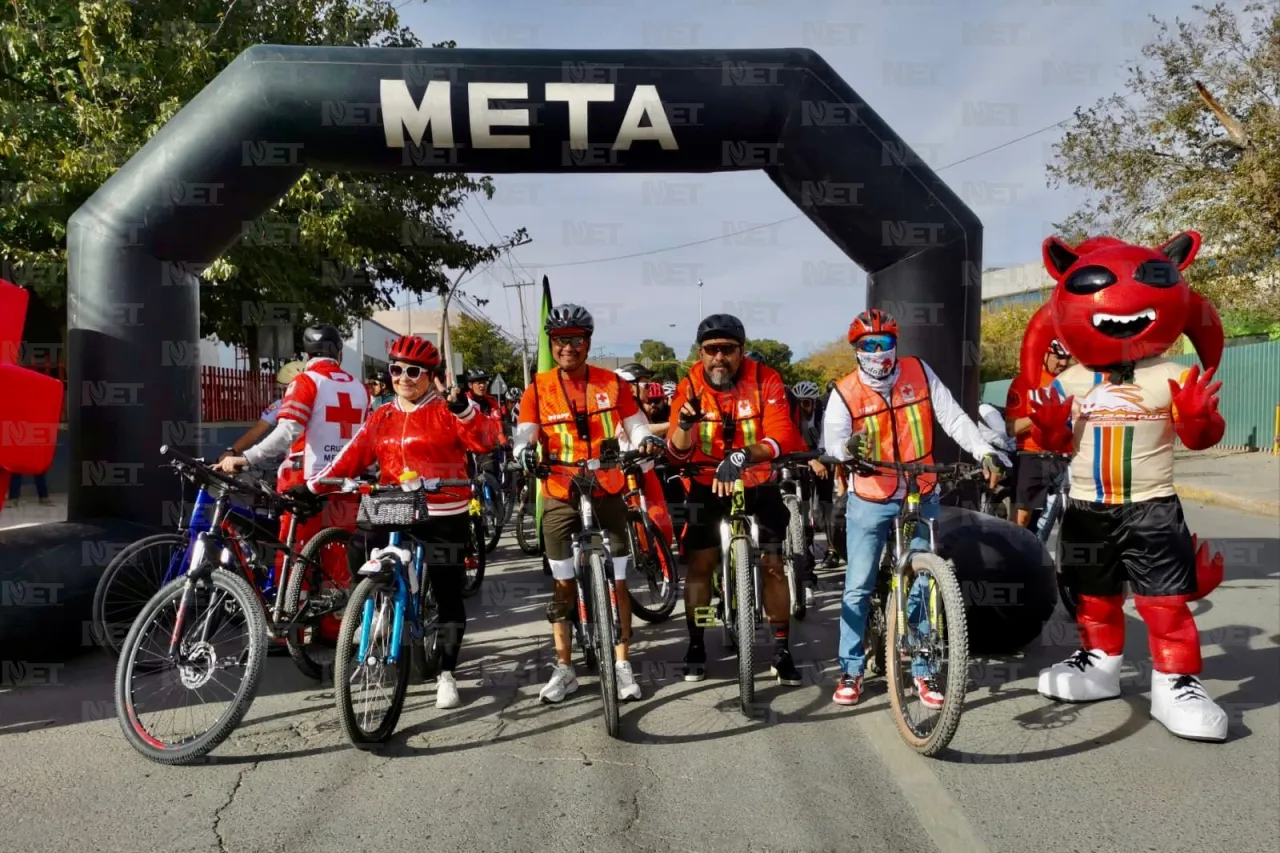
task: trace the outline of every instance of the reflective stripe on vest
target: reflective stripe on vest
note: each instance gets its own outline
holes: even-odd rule
[[[854,432],[865,432],[869,459],[886,461],[933,463],[933,412],[929,394],[927,375],[919,358],[900,358],[900,372],[888,402],[877,392],[862,383],[856,370],[837,382],[836,389],[852,415]],[[860,499],[880,503],[892,500],[902,479],[896,472],[878,472],[872,476],[855,475],[854,492]],[[936,475],[919,475],[917,482],[922,495],[930,494],[936,485]]]
[[[616,411],[620,389],[617,374],[589,366],[586,381],[586,398],[589,441],[585,443],[578,434],[574,411],[583,404],[581,400],[569,402],[557,368],[537,374],[535,380],[541,445],[544,460],[554,454],[561,462],[574,463],[600,457],[602,442],[615,438],[619,421]],[[553,470],[544,482],[546,493],[560,500],[570,499],[571,475]],[[625,489],[625,478],[619,470],[596,471],[596,480],[603,490],[613,495]]]
[[[707,385],[700,363],[686,377],[692,397],[698,397],[703,419],[697,424],[697,442],[694,448],[707,460],[723,460],[729,450],[748,447],[763,440],[764,406],[762,384],[762,369],[760,363],[744,359],[743,368],[733,388],[722,396],[732,395],[734,438],[729,446],[725,447],[723,413],[720,408],[720,395]],[[768,481],[774,476],[769,462],[747,467],[743,478],[744,486],[751,487]]]

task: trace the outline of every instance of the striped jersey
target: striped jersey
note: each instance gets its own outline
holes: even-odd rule
[[[1175,435],[1172,414],[1172,400],[1168,379],[1183,384],[1190,369],[1167,359],[1157,357],[1136,362],[1133,384],[1111,384],[1107,375],[1076,364],[1057,377],[1066,394],[1076,397],[1073,407],[1075,452],[1072,459],[1070,496],[1077,500],[1106,504],[1124,504],[1174,495],[1173,464]]]

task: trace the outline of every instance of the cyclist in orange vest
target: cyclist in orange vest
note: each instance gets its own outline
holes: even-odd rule
[[[1016,523],[1023,528],[1029,526],[1032,513],[1044,510],[1048,496],[1059,480],[1067,474],[1069,456],[1053,458],[1042,455],[1045,451],[1032,437],[1031,404],[1049,399],[1046,392],[1052,389],[1064,400],[1067,395],[1057,377],[1071,365],[1071,357],[1065,347],[1056,339],[1051,341],[1043,359],[1038,389],[1029,389],[1021,374],[1012,379],[1007,393],[1005,419],[1009,433],[1015,436],[1018,455],[1016,467],[1015,499]]]
[[[553,455],[563,463],[599,458],[618,449],[617,431],[620,424],[634,447],[654,455],[662,453],[663,442],[650,434],[648,420],[642,413],[629,386],[613,372],[586,364],[595,322],[587,310],[571,303],[553,307],[545,323],[556,367],[537,374],[521,399],[513,453],[527,473],[537,468],[539,446],[546,461]],[[547,607],[547,618],[553,625],[557,662],[550,679],[540,692],[542,702],[557,703],[579,688],[571,656],[572,629],[576,600],[575,572],[571,539],[581,528],[577,490],[571,490],[571,471],[551,464],[551,473],[541,484],[544,501],[542,532],[545,551],[555,583],[555,598]],[[599,525],[609,534],[622,635],[615,649],[618,695],[623,701],[641,698],[628,657],[632,613],[626,583],[628,559],[627,507],[622,496],[626,480],[620,469],[597,470],[594,505]]]
[[[824,448],[837,459],[883,459],[887,461],[932,463],[934,417],[947,435],[982,463],[988,474],[998,471],[997,458],[1008,468],[1011,462],[983,439],[980,432],[928,365],[916,357],[897,357],[898,324],[890,315],[873,308],[854,318],[847,337],[857,352],[858,368],[838,381],[828,402],[824,419]],[[847,513],[848,562],[842,608],[839,653],[842,674],[832,699],[836,704],[855,705],[860,699],[865,659],[863,640],[879,560],[891,526],[907,493],[904,476],[891,472],[850,478]],[[916,694],[925,707],[940,709],[945,699],[925,661],[917,659],[912,664]],[[936,520],[940,508],[934,475],[919,476],[922,517]],[[908,614],[923,630],[928,628],[921,586],[914,586],[909,597]],[[926,527],[918,526],[911,546],[929,548]]]
[[[684,663],[684,680],[700,681],[705,677],[704,614],[711,600],[711,570],[718,563],[721,545],[720,522],[727,514],[735,481],[742,479],[746,488],[745,511],[755,516],[759,525],[760,563],[764,571],[763,610],[775,636],[775,652],[770,672],[784,685],[799,685],[802,680],[789,651],[790,596],[782,561],[782,542],[790,517],[768,460],[804,449],[803,441],[791,419],[783,380],[777,371],[743,353],[746,337],[742,321],[729,314],[716,314],[703,319],[697,331],[700,358],[676,389],[668,435],[668,452],[676,462],[720,462],[719,467],[697,469],[688,484],[689,517],[683,535],[683,549],[688,565],[685,593],[686,622],[691,639]]]

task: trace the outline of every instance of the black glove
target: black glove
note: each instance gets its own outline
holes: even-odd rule
[[[687,431],[691,430],[694,426],[702,420],[702,412],[700,406],[700,402],[698,398],[694,397],[685,402],[693,411],[694,415],[688,415],[684,410],[683,405],[679,413],[677,425],[682,430]]]
[[[717,481],[725,483],[733,483],[742,478],[743,471],[748,464],[747,453],[740,449],[732,452],[724,459],[716,469],[715,476]]]
[[[460,415],[466,412],[471,404],[470,398],[464,394],[459,393],[457,397],[448,401],[448,407],[450,411],[456,415]]]
[[[288,488],[282,493],[286,498],[302,506],[311,507],[317,505],[319,498],[315,493],[311,492],[305,483],[301,483]]]
[[[640,443],[638,450],[642,453],[646,453],[650,455],[657,455],[665,451],[666,443],[661,437],[652,435],[643,439]]]
[[[521,448],[517,458],[517,462],[522,469],[527,473],[533,472],[537,465],[537,446],[532,444],[527,444]]]
[[[845,445],[845,449],[853,460],[857,461],[861,461],[864,453],[864,434],[856,432],[850,436]]]

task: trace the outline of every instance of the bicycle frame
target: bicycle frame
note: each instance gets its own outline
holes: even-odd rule
[[[750,569],[753,575],[754,598],[758,621],[762,591],[758,557],[759,545],[759,525],[755,517],[745,512],[745,486],[742,479],[735,482],[731,499],[730,512],[720,523],[722,588],[721,592],[724,603],[724,627],[729,634],[733,633],[738,603],[734,592],[736,588],[734,571],[743,569],[732,565],[732,544],[739,540],[746,540],[748,545]]]
[[[586,602],[590,582],[589,569],[589,558],[592,553],[600,554],[605,570],[611,610],[607,617],[612,619],[615,627],[615,637],[620,638],[621,620],[618,605],[614,568],[608,531],[596,527],[592,494],[595,483],[594,476],[586,477],[578,473],[572,480],[580,495],[579,508],[582,530],[570,539],[574,563],[579,625],[591,624]],[[595,640],[590,631],[584,631],[584,644],[593,644]],[[589,460],[587,470],[593,471],[600,467],[599,460]],[[592,540],[597,533],[600,537],[600,544]],[[605,614],[595,614],[596,618],[606,618]]]
[[[397,556],[397,569],[393,574],[394,584],[391,644],[387,659],[388,663],[398,663],[404,634],[405,614],[409,612],[410,636],[420,638],[425,630],[419,615],[424,586],[427,581],[424,570],[424,548],[421,542],[414,539],[410,566],[405,566]],[[367,598],[364,603],[358,654],[360,661],[367,659],[374,614],[374,598]],[[390,534],[387,547],[401,549],[401,531],[395,531]]]

